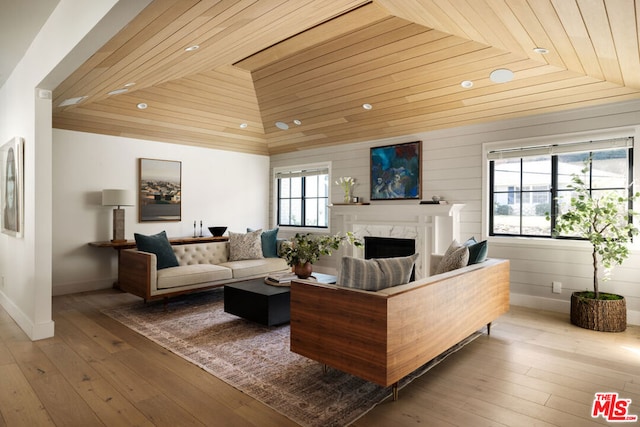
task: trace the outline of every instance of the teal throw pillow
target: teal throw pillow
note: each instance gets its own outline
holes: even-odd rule
[[[170,267],[174,267],[179,265],[177,258],[166,235],[165,231],[160,232],[160,233],[150,236],[134,233],[137,249],[141,251],[153,253],[156,255],[157,261],[157,268],[158,270]]]
[[[487,241],[485,240],[468,246],[469,252],[469,256],[468,265],[470,265],[484,262],[486,260],[488,252],[488,248]]]
[[[279,229],[277,226],[276,228],[268,230],[264,230],[261,234],[261,240],[263,256],[265,258],[278,258],[278,249],[277,236]],[[257,230],[247,228],[247,232],[252,232]]]
[[[463,244],[463,246],[465,246],[469,247],[474,244],[478,243],[474,236],[473,236],[467,240]]]

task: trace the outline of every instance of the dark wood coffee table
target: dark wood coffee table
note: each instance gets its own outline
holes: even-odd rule
[[[262,278],[228,284],[224,286],[224,311],[231,314],[268,326],[280,325],[290,321],[290,288],[286,286],[274,286],[266,284]],[[335,283],[336,277],[330,275],[315,273],[313,278],[322,283]]]

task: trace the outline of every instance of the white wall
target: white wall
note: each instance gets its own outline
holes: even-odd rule
[[[4,143],[14,136],[19,136],[25,139],[24,174],[24,231],[22,239],[0,234],[0,303],[32,340],[53,336],[53,322],[51,318],[51,168],[50,152],[51,146],[51,100],[40,97],[37,88],[52,89],[40,85],[97,23],[104,18],[118,1],[114,0],[102,0],[90,3],[82,0],[61,0],[11,75],[0,90],[0,143]],[[117,32],[118,25],[112,25]]]
[[[116,251],[112,249],[89,247],[88,242],[110,240],[112,236],[112,207],[101,207],[101,190],[105,188],[125,188],[137,194],[138,158],[145,158],[182,161],[182,222],[139,222],[137,206],[125,207],[125,226],[126,238],[133,239],[133,233],[152,234],[165,230],[170,237],[193,236],[193,221],[197,220],[197,233],[201,232],[199,222],[203,221],[203,235],[210,236],[207,226],[226,225],[230,231],[245,232],[247,227],[258,228],[268,226],[268,183],[269,157],[186,146],[54,129],[53,136],[53,295],[110,287],[117,276]]]
[[[461,234],[464,239],[472,236],[487,238],[487,229],[483,222],[483,161],[482,147],[484,143],[630,126],[635,127],[636,152],[640,152],[640,101],[619,104],[525,118],[430,132],[398,138],[303,151],[272,156],[271,168],[324,161],[332,161],[331,199],[339,202],[342,198],[342,190],[333,183],[339,176],[354,176],[360,184],[353,194],[369,200],[369,147],[391,143],[421,140],[423,144],[422,174],[423,198],[427,199],[436,194],[449,201],[466,204],[461,215]],[[569,313],[569,299],[572,291],[590,289],[591,259],[587,246],[582,243],[537,239],[490,238],[489,256],[511,259],[511,301],[515,304]],[[615,269],[611,281],[601,285],[601,290],[624,294],[627,300],[629,323],[640,324],[640,253],[637,241],[631,255],[623,266]],[[338,257],[321,260],[317,270],[336,270]],[[551,281],[563,282],[562,294],[552,294]],[[640,166],[636,160],[634,174],[636,178],[640,176]],[[389,202],[379,201],[371,203],[382,204]],[[273,216],[273,192],[271,208]],[[404,202],[410,205],[418,202]]]

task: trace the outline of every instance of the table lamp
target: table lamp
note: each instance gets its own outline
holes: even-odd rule
[[[102,206],[116,206],[118,207],[113,209],[113,237],[112,242],[116,243],[126,241],[125,236],[125,213],[124,209],[121,209],[121,206],[133,206],[133,196],[132,191],[120,189],[104,189],[102,192]]]

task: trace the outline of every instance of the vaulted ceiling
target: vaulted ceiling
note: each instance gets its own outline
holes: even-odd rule
[[[54,90],[54,127],[259,154],[270,154],[361,141],[640,98],[640,56],[639,51],[640,3],[634,0],[181,0],[156,0]],[[512,81],[496,84],[489,79],[491,71],[506,68],[514,72]],[[81,98],[77,104],[60,106],[66,99]],[[463,81],[474,82],[471,88],[461,87]],[[533,48],[546,48],[547,54],[536,53]]]

